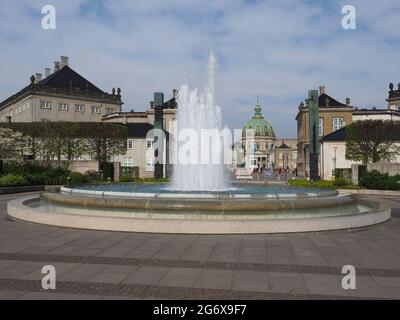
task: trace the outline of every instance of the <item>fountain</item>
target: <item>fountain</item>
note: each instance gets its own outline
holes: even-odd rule
[[[187,163],[178,157],[171,185],[165,184],[114,184],[74,186],[62,187],[59,192],[43,192],[40,197],[34,196],[13,200],[8,203],[8,214],[11,218],[38,223],[67,227],[102,230],[137,232],[216,234],[302,232],[353,228],[372,225],[386,221],[391,217],[390,208],[384,204],[371,201],[361,200],[351,194],[338,196],[338,191],[294,187],[241,184],[229,185],[226,180],[225,167],[222,161],[223,153],[220,143],[215,144],[211,153],[219,159],[216,163],[198,161],[195,155],[206,153],[210,150],[192,142],[189,149],[196,150]],[[198,137],[203,129],[218,130],[222,129],[221,110],[216,106],[214,83],[215,57],[211,52],[207,68],[207,76],[204,91],[199,95],[196,90],[190,91],[187,85],[181,86],[178,98],[178,128],[180,132],[188,130]]]
[[[177,99],[178,108],[177,121],[177,127],[180,132],[184,130],[189,130],[198,138],[200,138],[202,130],[217,130],[221,133],[222,125],[221,109],[216,105],[215,98],[215,82],[214,78],[215,68],[215,57],[212,51],[210,51],[206,72],[206,78],[204,92],[198,96],[197,90],[189,91],[189,87],[186,85],[181,86]],[[196,155],[191,154],[190,163],[183,164],[179,158],[177,163],[174,167],[174,172],[172,182],[172,189],[183,191],[219,191],[227,189],[225,170],[225,166],[223,162],[223,151],[222,144],[218,143],[212,143],[211,147],[213,153],[220,155],[218,163],[213,163],[209,160],[208,163],[201,163],[197,157],[203,152],[201,142],[196,139],[198,143],[193,140],[194,145],[190,147],[190,151],[196,149]],[[181,146],[178,142],[178,151]]]

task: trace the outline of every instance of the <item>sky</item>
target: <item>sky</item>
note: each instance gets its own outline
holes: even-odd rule
[[[155,91],[163,91],[167,100],[172,96],[172,90],[186,83],[191,87],[202,88],[208,51],[212,46],[218,61],[216,90],[218,103],[222,108],[225,124],[232,129],[240,128],[253,116],[256,96],[260,96],[264,116],[269,120],[279,138],[296,138],[296,116],[300,102],[306,98],[309,90],[325,85],[327,93],[341,102],[350,97],[353,106],[386,108],[389,82],[400,83],[400,0],[218,0],[212,1],[192,0],[3,0],[0,16],[0,101],[4,100],[29,83],[29,77],[36,72],[44,73],[43,69],[51,66],[62,55],[70,56],[70,66],[103,90],[109,92],[114,87],[121,87],[125,110],[143,111],[147,109]],[[356,8],[357,30],[342,29],[342,8],[346,4]],[[42,29],[42,6],[51,4],[56,8],[56,30]]]

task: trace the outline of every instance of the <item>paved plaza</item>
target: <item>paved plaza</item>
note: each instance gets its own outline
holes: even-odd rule
[[[379,199],[392,206],[392,220],[383,224],[355,230],[298,234],[256,235],[185,235],[125,233],[81,230],[39,225],[10,220],[6,214],[7,201],[27,194],[0,196],[0,299],[350,299],[376,298],[381,299],[400,299],[400,198],[386,196]],[[41,285],[42,275],[41,270],[44,265],[54,265],[57,272],[56,290],[44,291]],[[341,285],[342,277],[341,270],[343,265],[352,265],[357,269],[356,290],[344,290]]]

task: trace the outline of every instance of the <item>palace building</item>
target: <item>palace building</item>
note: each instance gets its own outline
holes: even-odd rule
[[[137,172],[140,177],[154,177],[156,168],[154,164],[156,151],[153,146],[152,131],[156,126],[157,118],[168,139],[172,136],[176,127],[176,114],[177,108],[176,99],[177,91],[173,90],[171,99],[164,102],[164,96],[161,92],[154,95],[160,98],[156,107],[154,100],[150,102],[149,107],[144,112],[124,112],[122,108],[123,102],[120,88],[112,89],[111,93],[104,92],[91,82],[75,71],[69,65],[69,57],[62,56],[60,62],[55,61],[53,73],[49,67],[45,69],[44,76],[40,73],[31,76],[29,84],[16,93],[0,103],[0,122],[33,122],[50,121],[55,122],[59,121],[78,122],[116,122],[125,124],[128,128],[127,147],[126,154],[113,157],[112,161],[120,163],[122,168]],[[170,145],[166,141],[163,154],[163,161],[167,162]],[[168,175],[168,168],[163,167],[163,177]],[[90,160],[85,155],[85,160]]]
[[[346,99],[346,103],[341,103],[327,95],[325,92],[325,87],[320,87],[319,103],[318,114],[319,118],[318,125],[318,142],[320,146],[320,152],[318,158],[318,174],[321,179],[331,180],[335,178],[337,172],[342,171],[350,170],[352,164],[360,164],[358,162],[347,160],[345,156],[346,152],[346,127],[355,121],[374,120],[381,120],[400,121],[400,84],[397,85],[397,90],[390,82],[387,101],[388,105],[384,108],[362,108],[351,106],[349,97]],[[307,106],[302,102],[299,107],[299,111],[296,118],[298,130],[298,138],[297,142],[298,158],[297,162],[298,168],[298,175],[304,177],[309,177],[309,118]],[[396,157],[395,161],[399,162],[399,157]]]
[[[55,62],[52,74],[50,68],[45,69],[44,78],[41,72],[31,76],[29,84],[16,93],[0,103],[0,122],[28,122],[51,121],[69,121],[82,122],[101,121],[104,115],[122,111],[121,89],[113,89],[111,94],[103,91],[72,69],[69,65],[69,57],[61,56],[61,62]]]
[[[324,136],[336,131],[349,124],[353,121],[353,106],[350,105],[350,99],[346,97],[346,102],[342,103],[328,95],[324,86],[319,87],[318,110],[318,140]],[[299,106],[296,118],[297,124],[297,163],[298,175],[302,177],[309,177],[309,166],[310,162],[309,155],[309,113],[308,106],[302,102]]]

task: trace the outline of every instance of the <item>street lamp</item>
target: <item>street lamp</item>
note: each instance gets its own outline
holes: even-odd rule
[[[334,151],[334,157],[332,158],[333,162],[333,175],[336,179],[336,169],[337,153],[337,147],[333,147]]]

